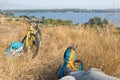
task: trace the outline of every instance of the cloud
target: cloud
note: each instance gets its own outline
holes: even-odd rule
[[[8,0],[0,0],[0,9],[3,9],[5,4],[5,2],[6,4]]]
[[[6,0],[0,0],[0,5],[6,3],[8,1]]]

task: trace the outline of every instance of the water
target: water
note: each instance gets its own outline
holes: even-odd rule
[[[116,13],[93,13],[87,12],[89,13],[83,12],[77,12],[79,13],[71,12],[64,12],[66,13],[62,12],[34,12],[32,13],[27,13],[28,16],[34,16],[38,18],[42,18],[40,17],[45,16],[47,18],[61,19],[64,20],[71,20],[75,23],[77,23],[81,24],[89,21],[90,18],[99,17],[102,19],[106,18],[107,20],[111,22],[116,24],[120,23],[120,13],[114,14]],[[23,12],[19,13],[15,13],[15,17],[16,16],[26,15],[26,12]]]

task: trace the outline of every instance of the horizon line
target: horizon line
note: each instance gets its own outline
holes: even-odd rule
[[[42,8],[44,9],[40,8],[33,8],[35,9],[31,8],[26,9],[28,8],[24,9],[20,8],[22,9],[19,8],[17,9],[0,9],[1,10],[52,10],[59,9],[57,10],[70,9],[75,9],[88,10],[116,10],[120,9],[120,8],[112,9],[114,8],[106,8],[98,9],[92,8],[94,9],[90,8],[92,9],[82,8]]]

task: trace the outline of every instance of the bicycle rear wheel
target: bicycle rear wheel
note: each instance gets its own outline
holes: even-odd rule
[[[42,33],[40,29],[38,27],[36,34],[37,39],[38,37],[39,48],[41,46],[42,40]]]

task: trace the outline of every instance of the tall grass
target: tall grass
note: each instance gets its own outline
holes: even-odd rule
[[[0,32],[0,79],[3,80],[57,80],[56,73],[57,70],[60,65],[62,65],[63,61],[63,55],[66,48],[70,46],[74,46],[76,49],[77,59],[81,59],[83,62],[84,66],[84,70],[94,67],[100,69],[107,74],[120,78],[120,35],[116,34],[116,30],[114,26],[110,27],[109,25],[105,28],[104,29],[98,28],[85,28],[80,26],[72,27],[61,26],[51,27],[42,27],[41,29],[43,34],[42,35],[43,40],[42,41],[42,45],[38,54],[34,59],[31,59],[31,55],[30,57],[31,52],[25,53],[22,55],[18,57],[10,58],[6,56],[5,49],[10,43],[11,41],[20,40],[24,37],[26,33],[27,28],[26,30],[27,25],[24,23],[15,23],[15,27],[13,24],[15,22],[11,22],[10,21],[9,26],[4,24],[0,24],[0,30],[4,30],[4,33]],[[18,33],[16,31],[17,29]],[[6,32],[10,31],[9,32],[9,33]],[[6,39],[7,43],[5,41]]]

